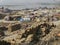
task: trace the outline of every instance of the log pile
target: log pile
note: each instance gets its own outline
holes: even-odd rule
[[[39,45],[42,45],[45,44],[48,41],[49,42],[50,39],[53,37],[54,37],[53,34],[55,34],[55,33],[57,30],[53,28],[57,28],[56,27],[46,23],[41,24],[39,23],[39,24],[34,24],[31,26],[31,28],[28,27],[28,28],[25,29],[21,29],[20,31],[15,32],[14,34],[12,34],[10,36],[8,36],[3,39],[4,41],[6,41],[6,42],[10,42],[11,45],[14,45],[14,44],[21,45],[23,44],[23,45],[26,44],[26,45],[38,45],[39,44]],[[13,30],[10,28],[9,30]],[[10,25],[10,26],[12,26]],[[52,28],[52,27],[54,27]],[[42,41],[40,42],[40,41]],[[48,32],[48,33],[47,33]],[[40,42],[40,43],[39,42]],[[42,42],[42,43],[41,42]]]

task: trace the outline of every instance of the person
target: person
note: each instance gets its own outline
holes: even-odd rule
[[[4,19],[7,21],[12,21],[13,19],[11,16],[7,15],[7,17],[6,15]]]
[[[9,20],[12,21],[14,19],[10,16],[9,15]]]
[[[9,16],[8,15],[4,17],[4,20],[9,21]]]

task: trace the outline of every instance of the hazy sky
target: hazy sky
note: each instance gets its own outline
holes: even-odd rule
[[[12,5],[16,4],[25,3],[43,3],[41,2],[46,3],[48,3],[46,2],[51,3],[55,3],[60,1],[58,0],[0,0],[0,5],[9,4],[14,4]]]

